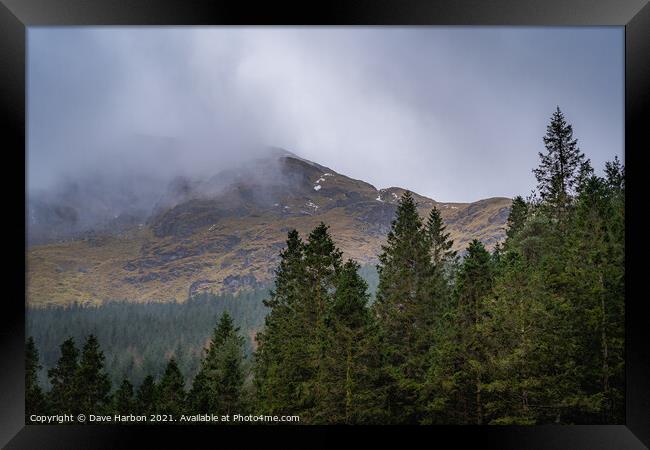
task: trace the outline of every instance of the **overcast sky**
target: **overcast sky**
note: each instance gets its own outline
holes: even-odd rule
[[[582,148],[600,174],[605,161],[624,154],[624,33],[622,27],[583,28],[453,27],[200,28],[196,27],[154,28],[29,28],[28,33],[28,188],[47,188],[64,176],[100,168],[107,171],[133,169],[163,175],[204,171],[213,172],[248,157],[268,145],[282,147],[339,172],[371,183],[377,187],[401,186],[440,201],[472,201],[488,197],[528,194],[535,184],[531,170],[536,166],[546,125],[557,104],[564,111]]]

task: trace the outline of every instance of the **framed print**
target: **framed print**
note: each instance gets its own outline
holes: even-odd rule
[[[246,444],[255,434],[300,443],[333,441],[358,433],[371,440],[400,439],[403,433],[433,442],[441,438],[499,448],[644,448],[650,441],[649,356],[642,290],[641,156],[648,142],[642,117],[648,103],[650,7],[644,2],[511,2],[353,2],[284,9],[231,3],[31,1],[2,1],[2,106],[6,135],[8,223],[7,283],[12,287],[4,302],[2,444],[8,448],[111,448],[128,446],[136,437],[180,446],[199,433],[216,443],[225,436]]]

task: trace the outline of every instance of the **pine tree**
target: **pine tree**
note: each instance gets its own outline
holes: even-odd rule
[[[605,170],[606,178],[608,185],[612,191],[612,192],[619,193],[623,192],[625,185],[625,171],[624,167],[621,163],[617,156],[615,156],[612,162],[605,162]]]
[[[218,407],[214,411],[223,414],[230,414],[242,411],[243,401],[243,392],[245,372],[243,365],[243,338],[237,334],[233,333],[226,338],[220,350],[217,354],[216,367],[216,376],[217,382],[214,386],[214,396],[217,400]]]
[[[573,126],[567,122],[558,106],[547,128],[547,132],[543,139],[546,149],[546,154],[539,152],[540,162],[539,167],[533,170],[538,183],[537,188],[543,203],[552,209],[555,218],[561,220],[565,218],[572,199],[580,182],[588,173],[590,169],[589,161],[585,157],[578,147],[577,140],[573,136]]]
[[[369,371],[371,366],[378,363],[368,340],[371,323],[371,319],[367,305],[369,298],[366,282],[358,275],[359,264],[349,259],[341,268],[336,284],[336,290],[326,319],[327,331],[330,341],[326,349],[324,361],[324,381],[326,393],[319,410],[321,422],[350,424],[365,422],[369,417],[375,418],[380,404],[374,395],[374,386]]]
[[[108,410],[110,399],[109,395],[111,388],[111,384],[107,374],[104,371],[104,355],[100,348],[96,337],[92,333],[87,339],[82,350],[79,366],[76,374],[78,389],[78,397],[75,399],[79,406],[81,412],[88,414],[96,412],[104,412]]]
[[[451,291],[458,267],[458,261],[457,252],[452,249],[454,242],[450,237],[450,233],[446,233],[446,228],[443,224],[441,216],[435,205],[430,214],[426,226],[426,240],[431,256],[431,263],[429,270],[426,295],[429,299],[427,312],[432,315],[432,336],[423,336],[427,340],[431,339],[435,340],[439,337],[433,336],[439,332],[441,326],[440,321],[450,307]]]
[[[359,407],[371,397],[362,387],[370,377],[366,374],[357,377],[357,372],[373,357],[368,354],[372,344],[363,340],[361,329],[367,325],[368,312],[365,306],[368,299],[365,282],[358,276],[358,265],[352,262],[342,263],[342,254],[331,239],[327,226],[321,222],[310,234],[306,244],[301,243],[296,233],[290,233],[287,248],[281,255],[281,261],[277,272],[276,287],[268,304],[272,307],[263,332],[259,336],[255,370],[259,405],[267,411],[299,414],[305,423],[329,423],[360,422],[365,417],[377,413],[375,409],[365,414]]]
[[[458,355],[456,356],[457,364],[455,376],[462,410],[466,422],[480,425],[484,423],[484,401],[481,397],[483,379],[486,369],[486,349],[481,338],[481,332],[485,316],[485,298],[489,295],[493,285],[493,266],[491,256],[480,241],[474,239],[469,245],[458,277],[456,289],[457,311]]]
[[[548,352],[549,348],[564,348],[562,338],[554,327],[556,321],[547,303],[552,296],[546,287],[542,276],[527,266],[520,254],[515,251],[508,251],[501,258],[501,267],[493,289],[494,295],[485,298],[485,317],[479,335],[489,355],[489,373],[483,373],[481,389],[483,393],[485,423],[512,425],[533,425],[556,405],[558,400],[548,388],[560,379],[555,377],[553,352]]]
[[[186,395],[184,385],[184,380],[174,357],[170,357],[163,376],[158,386],[157,392],[156,411],[157,414],[166,414],[178,417],[185,412],[185,407]]]
[[[582,376],[581,387],[584,393],[575,411],[582,411],[581,415],[574,416],[575,421],[585,423],[600,421],[607,423],[623,421],[622,406],[623,390],[622,385],[624,324],[624,205],[621,201],[624,196],[622,189],[623,183],[622,170],[616,160],[605,167],[608,180],[595,176],[586,181],[578,199],[575,222],[569,241],[569,254],[565,277],[566,290],[574,309],[572,315],[576,321],[576,333],[580,338],[577,358]]]
[[[154,413],[157,409],[157,387],[154,379],[151,375],[147,375],[137,390],[135,401],[135,407],[138,414],[148,415]]]
[[[434,205],[429,215],[426,225],[426,234],[431,250],[431,256],[434,267],[438,267],[444,262],[452,260],[456,257],[457,252],[452,250],[453,240],[449,239],[450,233],[445,233],[446,227],[443,222],[442,217],[438,209]]]
[[[195,412],[221,414],[229,414],[238,409],[242,403],[242,390],[244,381],[243,358],[243,338],[238,335],[239,328],[235,328],[231,316],[224,311],[214,331],[212,339],[206,353],[189,395],[190,404]]]
[[[46,412],[45,396],[38,382],[38,373],[42,368],[39,361],[39,354],[35,344],[34,340],[31,336],[26,343],[25,368],[26,366],[25,377],[25,417],[26,423],[29,423],[29,416],[33,414],[42,414]]]
[[[61,355],[55,367],[48,370],[48,376],[52,387],[48,395],[48,402],[52,414],[78,414],[82,412],[78,400],[79,392],[77,372],[79,365],[78,361],[79,351],[76,347],[73,338],[69,338],[61,344],[60,349]]]
[[[507,221],[507,229],[506,233],[508,241],[514,239],[516,236],[522,229],[525,224],[528,214],[528,203],[520,196],[516,196],[513,200],[510,212]]]
[[[265,320],[264,330],[257,334],[258,347],[255,354],[255,376],[257,404],[260,411],[269,414],[281,413],[292,414],[299,412],[302,407],[302,384],[310,375],[305,355],[310,325],[303,320],[305,309],[303,299],[305,295],[306,273],[304,265],[304,244],[296,230],[291,230],[288,235],[286,248],[280,253],[280,261],[275,273],[275,287],[270,293],[270,298],[264,301],[265,305],[271,309]]]
[[[307,324],[308,340],[306,349],[308,356],[308,366],[312,375],[303,385],[309,406],[303,413],[307,419],[319,424],[328,420],[324,405],[328,395],[326,383],[326,356],[328,349],[333,343],[326,322],[333,300],[332,296],[342,263],[342,253],[335,245],[325,224],[321,222],[309,235],[305,248],[305,257],[304,261],[306,274],[305,296],[303,302],[305,316],[301,319]]]
[[[421,340],[431,343],[426,354],[425,371],[425,380],[418,401],[423,412],[420,423],[435,423],[446,422],[441,416],[446,404],[445,393],[440,384],[448,367],[449,363],[445,360],[451,348],[449,344],[453,341],[452,329],[450,325],[453,321],[454,305],[452,301],[453,287],[458,266],[457,252],[451,250],[454,242],[449,238],[450,234],[446,232],[439,211],[434,207],[430,213],[426,227],[426,233],[432,258],[431,272],[428,284],[428,296],[431,302],[431,320],[428,333],[421,333]]]
[[[431,258],[428,240],[412,194],[406,191],[400,200],[394,220],[387,238],[387,244],[382,247],[378,266],[379,284],[374,307],[379,323],[383,345],[384,367],[389,378],[386,388],[388,414],[397,422],[418,422],[421,418],[422,412],[418,404],[418,400],[426,374],[427,356],[431,343],[428,338],[434,314],[434,303],[430,294]]]
[[[126,415],[135,413],[135,400],[133,396],[133,386],[127,379],[123,379],[121,384],[114,394],[113,399],[113,413],[120,414]]]

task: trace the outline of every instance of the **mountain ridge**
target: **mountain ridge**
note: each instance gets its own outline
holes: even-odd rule
[[[30,306],[43,306],[48,304],[101,303],[108,300],[125,299],[131,301],[183,301],[190,295],[206,290],[221,292],[259,286],[270,282],[288,231],[295,227],[304,238],[321,221],[329,225],[332,236],[345,255],[364,264],[375,264],[394,217],[398,201],[405,189],[396,186],[379,189],[362,180],[357,180],[287,152],[256,161],[242,168],[229,169],[203,180],[177,178],[171,182],[148,214],[135,215],[128,220],[116,215],[113,220],[119,227],[105,224],[95,229],[74,233],[68,238],[30,245],[27,251],[27,301]],[[413,192],[420,214],[424,219],[434,205],[438,207],[455,243],[454,248],[462,251],[470,240],[477,238],[490,248],[505,238],[505,227],[511,199],[495,197],[470,203],[439,202]]]

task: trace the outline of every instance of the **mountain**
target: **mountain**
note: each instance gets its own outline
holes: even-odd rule
[[[203,178],[176,177],[153,197],[148,190],[149,208],[143,207],[144,197],[125,193],[123,187],[118,199],[129,206],[120,211],[115,210],[115,201],[91,201],[92,208],[73,203],[76,197],[30,197],[28,208],[27,299],[30,306],[73,303],[100,303],[107,300],[152,301],[184,301],[188,295],[207,290],[218,292],[261,286],[270,282],[288,231],[295,227],[303,238],[321,221],[329,225],[334,239],[346,257],[354,258],[363,265],[376,263],[404,188],[392,187],[379,190],[367,182],[350,178],[331,169],[281,150],[275,150],[271,156]],[[505,238],[505,227],[511,200],[506,198],[490,198],[471,203],[444,203],[413,193],[423,218],[435,204],[439,208],[457,249],[461,251],[476,237],[490,248]],[[80,221],[93,208],[103,212]],[[73,192],[88,192],[83,186],[76,186]]]

